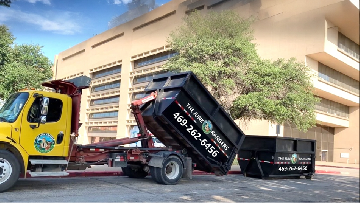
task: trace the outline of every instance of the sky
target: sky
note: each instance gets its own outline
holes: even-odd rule
[[[10,32],[14,35],[16,44],[36,44],[42,46],[42,53],[54,62],[55,55],[69,48],[109,29],[108,22],[115,17],[125,13],[128,9],[128,4],[133,0],[13,0],[10,7],[0,6],[0,25],[4,24],[8,27]],[[161,6],[171,0],[155,0],[156,5]]]

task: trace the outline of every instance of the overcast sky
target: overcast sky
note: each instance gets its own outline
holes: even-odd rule
[[[38,44],[43,47],[43,53],[53,62],[55,55],[75,45],[107,30],[109,21],[113,18],[127,11],[127,4],[133,0],[14,0],[10,7],[0,6],[0,24],[6,24],[16,39],[16,43],[21,44],[25,43]],[[171,0],[156,0],[156,5],[161,6]]]

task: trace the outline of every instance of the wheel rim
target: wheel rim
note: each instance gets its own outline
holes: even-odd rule
[[[180,172],[180,168],[177,162],[173,161],[171,161],[166,165],[165,169],[165,173],[167,178],[170,179],[176,179],[178,176]]]
[[[12,168],[10,162],[9,162],[5,159],[0,158],[0,185],[9,179],[10,176],[12,172]]]

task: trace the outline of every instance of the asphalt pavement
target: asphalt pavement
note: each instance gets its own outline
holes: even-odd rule
[[[16,186],[7,192],[0,193],[0,202],[10,202],[14,201],[19,202],[359,202],[359,179],[351,176],[346,176],[323,174],[316,174],[312,180],[304,179],[283,179],[265,180],[254,178],[245,177],[241,175],[235,174],[224,176],[202,175],[193,176],[192,180],[183,179],[176,185],[161,185],[154,182],[149,176],[144,179],[132,179],[124,176],[110,177],[86,177],[64,178],[39,178],[21,179]]]

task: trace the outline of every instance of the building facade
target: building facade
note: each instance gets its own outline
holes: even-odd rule
[[[314,74],[313,81],[315,88],[314,94],[322,99],[316,108],[317,126],[304,133],[289,125],[280,125],[280,132],[276,131],[276,124],[272,124],[266,121],[253,121],[245,124],[239,122],[239,126],[247,134],[261,135],[294,137],[315,139],[317,143],[317,160],[355,163],[359,163],[359,2],[352,0],[314,0],[310,1],[298,0],[174,0],[135,19],[106,31],[60,53],[55,57],[54,74],[54,79],[68,79],[82,75],[86,75],[92,78],[91,88],[83,91],[81,111],[81,119],[82,125],[78,142],[84,144],[131,136],[136,134],[135,121],[130,111],[130,102],[144,96],[143,90],[149,80],[158,75],[165,74],[161,66],[175,54],[167,43],[168,34],[182,23],[182,18],[194,10],[202,12],[232,9],[245,18],[256,15],[257,21],[253,26],[258,52],[262,58],[271,59],[294,57],[309,66]]]

